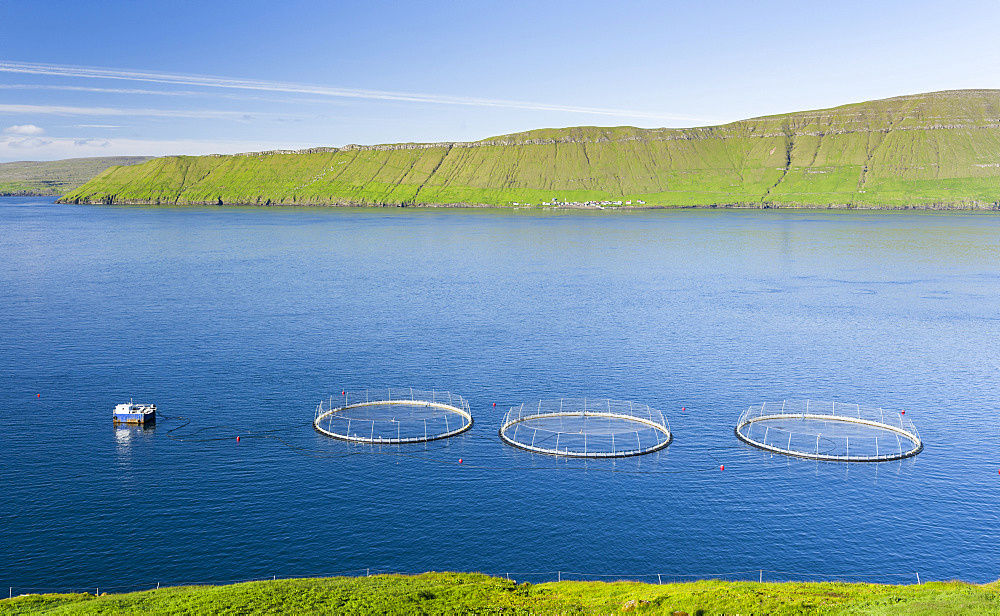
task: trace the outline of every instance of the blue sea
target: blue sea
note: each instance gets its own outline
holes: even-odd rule
[[[837,579],[900,583],[952,579],[986,583],[1000,577],[1000,221],[996,213],[760,210],[554,211],[304,208],[178,208],[57,205],[45,198],[4,198],[0,204],[0,582],[14,593],[54,590],[120,590],[261,578],[439,570],[480,571],[534,582],[561,579]],[[919,429],[926,448],[916,457],[882,464],[817,462],[767,453],[737,441],[732,428],[749,404],[805,398],[903,411]],[[675,440],[661,452],[618,460],[570,460],[511,448],[496,434],[507,408],[540,399],[584,396],[634,401],[664,411]],[[451,391],[469,400],[476,425],[447,440],[404,446],[353,445],[318,434],[310,425],[318,400],[347,391],[390,386]],[[161,415],[154,428],[115,428],[110,410],[128,399],[156,403]]]

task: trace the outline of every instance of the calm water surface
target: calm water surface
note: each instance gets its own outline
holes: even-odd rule
[[[309,209],[190,209],[54,205],[46,199],[3,199],[0,208],[0,585],[22,590],[133,586],[371,570],[478,570],[542,582],[547,571],[673,578],[686,575],[776,579],[849,578],[896,582],[957,578],[983,583],[1000,577],[1000,342],[1000,216],[978,213],[725,211],[563,212]],[[924,453],[903,462],[847,465],[776,457],[739,443],[731,431],[742,409],[764,401],[807,397],[907,410],[926,441]],[[639,401],[666,412],[676,440],[659,454],[617,461],[568,461],[505,447],[495,435],[506,407],[541,398],[587,396]],[[469,398],[477,422],[471,431],[443,442],[381,449],[337,443],[314,432],[309,424],[318,399],[348,389],[389,385],[450,390]],[[109,418],[113,404],[129,399],[156,403],[165,416],[154,429],[114,429]]]

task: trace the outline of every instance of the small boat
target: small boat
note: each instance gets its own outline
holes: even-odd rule
[[[113,417],[115,425],[123,423],[127,424],[150,425],[155,423],[156,408],[155,404],[135,404],[131,399],[128,403],[118,404],[113,411]]]

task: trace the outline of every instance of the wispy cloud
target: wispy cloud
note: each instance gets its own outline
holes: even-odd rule
[[[328,97],[365,99],[483,107],[507,108],[540,111],[551,111],[568,113],[663,120],[702,121],[706,119],[671,114],[619,109],[599,108],[497,99],[461,97],[428,94],[342,88],[304,84],[210,76],[187,75],[129,70],[4,61],[0,61],[0,72],[96,79],[108,79],[217,88],[318,95]]]
[[[267,114],[232,111],[202,110],[181,110],[146,108],[139,109],[108,107],[92,107],[57,105],[14,104],[0,104],[0,113],[17,114],[41,114],[71,116],[77,115],[84,116],[129,116],[207,119],[248,120],[258,117],[272,115]]]
[[[35,137],[26,137],[28,138],[5,139],[1,141],[8,147],[21,150],[36,150],[52,144],[52,140],[42,139]]]
[[[203,95],[203,93],[190,90],[157,90],[133,88],[107,88],[86,86],[53,85],[39,84],[0,84],[0,90],[36,90],[57,91],[103,93],[134,95],[181,96],[188,96]]]
[[[311,103],[329,105],[331,101],[331,97],[305,98],[301,95],[294,95],[290,97],[278,97],[266,94],[253,94],[241,92],[224,92],[209,90],[181,90],[126,88],[114,88],[87,86],[53,85],[49,84],[0,84],[0,90],[22,91],[35,90],[94,93],[103,94],[114,94],[147,96],[221,98],[244,101],[263,101],[271,103]]]
[[[277,149],[301,149],[317,145],[308,143],[290,144],[286,142],[251,141],[178,139],[174,140],[152,140],[105,138],[97,139],[24,137],[9,135],[0,137],[0,162],[15,160],[52,160],[77,157],[119,155],[138,155],[161,156],[183,154],[190,155],[213,154],[226,154]]]

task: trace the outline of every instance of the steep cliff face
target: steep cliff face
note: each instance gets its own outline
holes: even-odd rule
[[[635,127],[543,129],[490,138],[477,142],[359,146],[221,156],[159,158],[138,166],[110,168],[63,199],[82,203],[396,205],[505,205],[558,202],[645,202],[646,206],[974,207],[997,209],[1000,202],[1000,90],[962,90],[900,97],[827,109],[750,119],[720,126],[685,129],[640,129]]]

